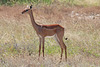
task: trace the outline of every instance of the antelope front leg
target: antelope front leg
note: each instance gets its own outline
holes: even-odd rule
[[[43,39],[42,44],[43,45],[42,48],[43,56],[44,58],[44,44],[45,40],[43,36],[42,41]]]
[[[41,48],[41,38],[39,38],[39,43],[40,41],[39,48],[39,56],[40,58]]]

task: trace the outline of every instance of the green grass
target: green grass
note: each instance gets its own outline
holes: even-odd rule
[[[45,50],[45,53],[50,54],[55,54],[59,53],[59,55],[61,51],[60,50],[60,46],[48,46],[48,44],[45,48],[46,52]]]

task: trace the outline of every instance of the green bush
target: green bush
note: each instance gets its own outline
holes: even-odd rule
[[[55,4],[68,5],[72,5],[70,6],[77,5],[90,6],[100,6],[100,1],[98,0],[87,0],[89,1],[85,0],[0,0],[0,5],[8,5],[21,4],[29,4],[27,3],[31,4],[29,3],[37,4],[41,4],[42,2],[42,6],[44,4],[50,5],[51,4]]]
[[[52,3],[52,0],[1,0],[0,3],[2,5],[10,5],[19,4],[32,3],[37,3],[35,4],[39,3],[43,3],[48,4]]]

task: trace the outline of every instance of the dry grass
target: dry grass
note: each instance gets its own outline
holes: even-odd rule
[[[29,16],[25,15],[22,15],[21,12],[24,8],[26,6],[17,6],[17,5],[12,7],[4,6],[0,6],[0,66],[3,67],[44,67],[73,67],[99,67],[100,65],[100,24],[100,11],[99,9],[100,7],[87,7],[85,8],[77,6],[78,7],[65,7],[57,6],[56,8],[53,6],[35,7],[33,8],[34,14],[35,19],[38,24],[58,24],[62,25],[65,29],[65,37],[69,37],[67,41],[64,40],[64,41],[68,48],[68,60],[66,63],[64,60],[60,63],[59,64],[60,53],[60,49],[56,42],[51,38],[46,38],[45,47],[45,60],[43,60],[41,56],[40,61],[38,61],[38,47],[39,41],[38,43],[38,38],[31,24]]]

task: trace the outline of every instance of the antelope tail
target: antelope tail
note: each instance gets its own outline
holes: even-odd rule
[[[65,41],[66,40],[69,39],[64,37]]]

